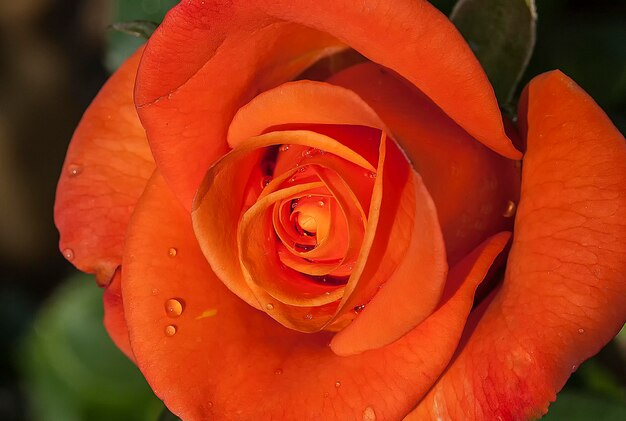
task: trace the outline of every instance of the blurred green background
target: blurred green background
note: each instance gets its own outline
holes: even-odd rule
[[[101,292],[88,276],[78,274],[61,256],[57,249],[58,238],[52,219],[54,192],[69,139],[82,113],[108,75],[142,40],[106,29],[111,22],[139,19],[160,21],[166,10],[177,2],[171,0],[4,0],[0,5],[0,230],[0,420],[146,420],[156,420],[163,406],[153,395],[138,371],[111,343],[102,326]],[[595,98],[622,132],[626,132],[626,0],[538,0],[537,44],[523,83],[542,71],[559,68],[574,79]],[[544,420],[626,420],[626,335],[625,331],[573,375]],[[454,1],[433,1],[444,13],[449,13]]]

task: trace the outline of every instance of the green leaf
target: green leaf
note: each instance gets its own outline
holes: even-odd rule
[[[548,414],[543,417],[541,421],[609,421],[626,420],[626,406],[617,402],[606,399],[598,398],[587,394],[567,392],[561,392],[558,396],[556,401],[549,408]]]
[[[32,412],[30,419],[52,421],[90,420],[95,421],[122,420],[155,421],[163,405],[153,394],[139,370],[114,345],[103,327],[102,290],[97,287],[91,277],[80,275],[74,277],[60,287],[37,316],[30,334],[26,339],[19,357]]]
[[[528,64],[535,44],[536,26],[535,0],[459,0],[452,11],[450,18],[465,38],[485,70],[494,88],[495,93],[501,106],[506,107],[510,103],[518,83]]]
[[[157,28],[158,24],[154,22],[150,21],[138,20],[122,22],[117,22],[110,25],[111,29],[130,35],[147,40]]]
[[[140,1],[130,0],[113,0],[113,7],[114,11],[113,15],[110,19],[111,22],[116,22],[127,23],[135,21],[144,22],[153,22],[160,23],[163,19],[166,12],[178,3],[178,0],[144,0]],[[118,68],[121,64],[127,58],[140,46],[146,41],[143,37],[132,36],[118,31],[110,31],[107,35],[108,46],[105,59],[106,67],[112,72]],[[147,35],[147,28],[143,30]],[[132,30],[137,31],[138,27]]]

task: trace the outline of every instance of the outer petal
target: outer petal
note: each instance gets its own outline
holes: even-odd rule
[[[473,300],[473,293],[493,259],[506,244],[507,234],[496,237],[476,251],[459,271],[457,281],[451,282],[444,304],[428,319],[395,343],[383,348],[351,357],[337,357],[327,345],[331,337],[329,333],[303,334],[285,328],[236,297],[213,274],[196,242],[189,215],[178,202],[158,173],[150,183],[138,206],[131,222],[124,261],[123,296],[133,350],[140,368],[157,394],[163,399],[171,410],[186,420],[223,419],[354,419],[373,414],[380,419],[396,419],[408,412],[432,384],[447,364],[456,346]],[[168,317],[164,305],[172,297],[185,304],[179,318]],[[166,336],[165,330],[171,324],[177,330],[173,336]],[[168,258],[169,247],[177,247],[176,258]]]
[[[522,198],[517,215],[515,236],[503,285],[488,307],[453,364],[408,419],[458,419],[469,413],[476,419],[527,419],[545,413],[549,403],[582,361],[594,354],[618,332],[626,319],[626,146],[623,137],[593,100],[562,72],[554,71],[537,77],[528,85],[520,114],[527,123],[527,151],[523,168]]]
[[[125,232],[133,208],[154,168],[154,164],[145,135],[134,108],[133,91],[135,76],[141,54],[140,49],[118,69],[101,90],[85,113],[71,141],[57,189],[55,208],[55,221],[61,236],[59,246],[66,257],[80,270],[96,274],[98,283],[104,285],[109,282],[121,261]]]
[[[297,1],[209,1],[184,1],[172,10],[149,42],[138,78],[136,101],[160,169],[185,206],[190,206],[195,191],[211,162],[224,153],[227,127],[236,110],[259,92],[291,79],[319,58],[343,48],[336,38],[346,42],[370,59],[394,70],[419,87],[454,120],[481,142],[506,156],[520,157],[505,134],[495,96],[485,74],[460,34],[446,18],[425,0],[392,0],[357,2],[351,0]]]

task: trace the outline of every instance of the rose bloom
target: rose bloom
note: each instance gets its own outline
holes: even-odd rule
[[[65,257],[104,286],[105,325],[114,341],[136,364],[171,411],[186,420],[221,419],[347,420],[524,419],[541,416],[574,369],[616,335],[626,317],[626,143],[604,113],[582,89],[558,70],[533,78],[521,96],[518,126],[504,121],[485,73],[454,26],[430,4],[422,0],[342,1],[184,1],[172,10],[150,40],[111,77],[86,112],[73,137],[58,186],[55,216]]]

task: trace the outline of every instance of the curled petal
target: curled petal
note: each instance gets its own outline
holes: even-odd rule
[[[230,125],[228,133],[228,144],[233,148],[246,139],[261,134],[267,129],[272,127],[290,124],[299,124],[303,125],[322,124],[359,125],[375,128],[386,131],[383,123],[369,105],[353,92],[342,87],[326,83],[302,80],[284,84],[260,94],[238,111]]]
[[[376,282],[383,282],[371,301],[367,302],[363,311],[351,324],[336,335],[331,342],[331,348],[339,355],[353,354],[387,345],[401,337],[420,323],[431,314],[439,302],[445,283],[448,270],[444,242],[438,222],[436,210],[430,197],[419,176],[411,170],[399,198],[393,197],[388,201],[386,196],[391,195],[399,180],[385,172],[384,176],[391,181],[383,188],[383,200],[381,206],[381,218],[393,221],[388,233],[382,228],[374,239],[374,243],[366,264],[377,268],[367,268],[364,274]],[[394,260],[394,267],[387,277],[380,276],[381,267]],[[388,172],[397,170],[399,161],[388,158]],[[381,227],[385,227],[385,222],[378,221]],[[384,252],[380,246],[386,245]],[[353,297],[351,303],[359,299]],[[367,283],[367,278],[360,281]],[[367,269],[375,273],[370,274]]]
[[[599,351],[622,327],[626,319],[626,146],[624,138],[594,101],[570,79],[558,70],[535,77],[527,86],[519,113],[525,122],[527,147],[522,176],[522,198],[517,214],[514,239],[503,284],[491,302],[487,305],[454,362],[408,419],[419,420],[429,418],[457,419],[470,412],[480,419],[520,419],[535,418],[546,412],[549,403],[582,361]]]

